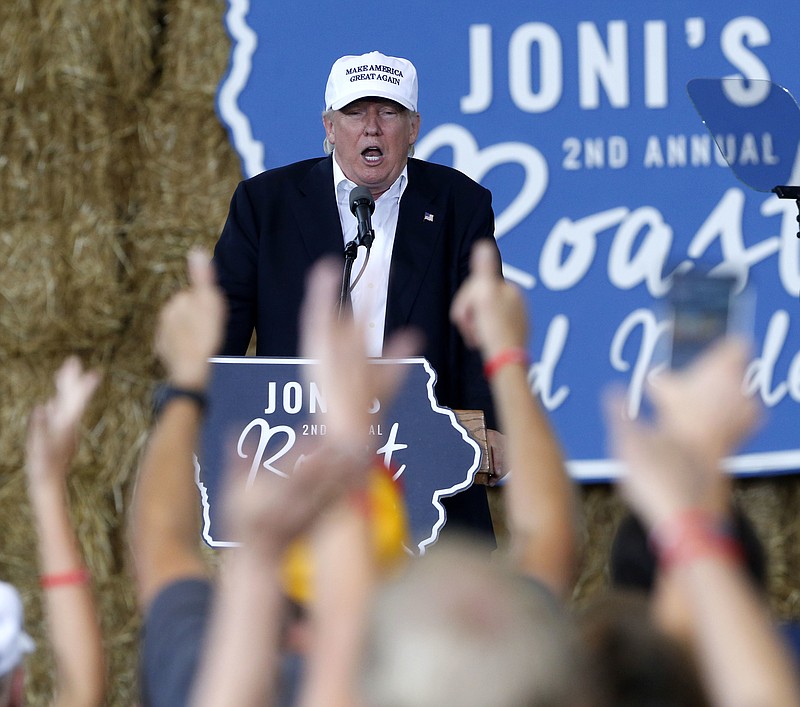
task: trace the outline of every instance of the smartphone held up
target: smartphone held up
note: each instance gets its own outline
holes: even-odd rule
[[[666,298],[667,315],[671,323],[670,349],[668,359],[671,369],[681,369],[687,365],[711,344],[728,335],[751,335],[752,317],[747,313],[752,313],[752,292],[747,289],[737,293],[737,279],[730,275],[712,275],[697,269],[684,273],[676,273],[671,289]]]

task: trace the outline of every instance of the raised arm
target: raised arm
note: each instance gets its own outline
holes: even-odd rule
[[[354,677],[360,655],[363,609],[372,585],[371,563],[364,519],[350,501],[351,493],[363,490],[374,458],[368,449],[369,405],[374,396],[388,396],[397,382],[397,373],[384,366],[369,366],[366,361],[363,335],[352,322],[337,323],[333,312],[338,279],[337,270],[324,266],[312,270],[302,321],[304,355],[320,360],[312,374],[327,403],[325,441],[297,465],[288,480],[260,475],[249,491],[240,486],[233,493],[230,516],[242,541],[225,566],[224,579],[216,601],[204,659],[192,703],[195,707],[225,704],[259,707],[274,698],[281,611],[281,567],[287,547],[299,536],[317,532],[324,535],[316,546],[312,641],[302,704],[354,705]],[[409,344],[392,349],[398,355],[410,355]]]
[[[682,594],[691,616],[693,644],[710,698],[715,705],[730,707],[753,705],[799,705],[800,698],[792,664],[772,625],[771,619],[741,566],[738,552],[726,529],[726,503],[721,503],[726,485],[720,470],[718,455],[749,431],[757,418],[756,404],[741,393],[747,350],[739,341],[725,341],[711,350],[686,373],[674,373],[658,382],[661,406],[664,400],[696,400],[697,406],[683,409],[683,415],[695,424],[679,423],[662,408],[658,423],[650,426],[627,419],[619,399],[609,402],[607,415],[613,448],[628,467],[620,483],[623,494],[649,530],[660,559],[661,570]],[[698,429],[715,428],[706,435],[698,435]]]
[[[326,509],[353,484],[353,477],[362,478],[369,463],[363,458],[327,451],[313,455],[297,466],[288,480],[259,476],[248,489],[244,483],[236,483],[229,496],[227,516],[241,544],[226,557],[213,607],[211,620],[190,703],[195,707],[229,704],[244,707],[260,707],[274,702],[276,694],[280,636],[283,624],[284,602],[282,575],[284,556],[291,542],[307,531]]]
[[[131,541],[136,574],[137,598],[141,609],[146,610],[155,595],[168,584],[179,579],[208,576],[208,571],[199,547],[199,503],[194,478],[193,455],[202,419],[202,403],[210,370],[208,358],[216,353],[221,342],[225,319],[225,303],[214,281],[213,270],[205,255],[194,251],[188,258],[190,287],[173,297],[162,311],[156,335],[156,350],[166,369],[168,385],[179,392],[164,405],[149,440],[139,471],[132,509]]]
[[[537,578],[546,584],[560,597],[570,590],[576,568],[577,526],[574,490],[565,468],[562,452],[545,413],[529,387],[526,347],[528,332],[527,316],[521,294],[515,287],[502,279],[496,249],[479,242],[473,252],[471,273],[454,300],[451,316],[468,344],[480,350],[488,375],[498,417],[506,438],[505,467],[513,471],[505,490],[507,518],[511,534],[512,556],[521,571]]]
[[[323,703],[331,707],[351,707],[355,702],[357,676],[360,670],[367,609],[378,574],[374,556],[370,512],[364,505],[366,478],[362,478],[356,501],[351,494],[343,495],[315,525],[313,534],[314,592],[310,608],[311,644],[307,661],[307,677],[301,697],[301,705],[312,707]],[[368,430],[375,421],[368,412],[372,399],[379,399],[384,410],[401,381],[401,370],[393,367],[367,364],[364,332],[350,320],[336,321],[331,303],[335,300],[339,269],[324,265],[311,273],[301,318],[301,345],[304,356],[319,361],[312,374],[323,392],[328,403],[326,447],[342,450],[347,454],[366,454],[367,463],[372,467],[374,460]],[[420,341],[408,332],[400,332],[391,337],[385,348],[385,357],[392,359],[403,359],[416,354]]]
[[[105,667],[102,641],[92,589],[69,516],[66,480],[77,446],[79,423],[99,381],[97,372],[84,371],[78,359],[71,356],[65,362],[55,376],[56,393],[48,402],[34,409],[28,429],[26,463],[27,484],[38,536],[38,552],[48,632],[56,667],[54,704],[60,707],[87,707],[103,704],[105,692]]]

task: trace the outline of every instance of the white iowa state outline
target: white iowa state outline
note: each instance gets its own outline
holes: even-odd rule
[[[453,410],[439,405],[434,392],[437,375],[430,363],[423,356],[404,359],[370,359],[371,363],[376,365],[395,364],[421,365],[427,374],[426,391],[431,410],[448,418],[451,426],[460,435],[463,442],[472,448],[472,461],[469,467],[464,470],[464,478],[447,488],[434,489],[431,498],[431,503],[437,511],[437,519],[431,528],[430,534],[418,542],[417,547],[420,555],[424,554],[427,548],[436,542],[446,521],[446,513],[442,499],[453,495],[471,486],[480,467],[482,453],[481,448],[459,421]],[[196,454],[194,458],[195,482],[200,491],[201,497],[203,521],[202,537],[210,547],[235,547],[240,543],[215,539],[211,519],[211,502],[208,495],[208,490],[201,478],[202,469]],[[211,364],[222,365],[226,364],[277,365],[291,365],[315,363],[312,359],[294,358],[289,359],[254,357],[216,357],[210,359]]]

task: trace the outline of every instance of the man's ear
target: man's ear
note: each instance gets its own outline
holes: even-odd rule
[[[334,125],[333,121],[329,118],[323,114],[322,120],[326,135],[326,139],[332,147],[335,143],[335,132]]]
[[[410,140],[409,139],[410,146],[415,144],[418,138],[420,128],[421,120],[421,115],[417,112],[412,115],[411,119],[411,123]]]

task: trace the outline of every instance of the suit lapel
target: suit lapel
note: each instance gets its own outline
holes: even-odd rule
[[[327,254],[342,254],[344,245],[342,230],[333,185],[332,156],[315,163],[298,184],[300,198],[292,204],[302,239],[312,262]]]
[[[392,255],[386,318],[386,334],[408,323],[411,310],[420,288],[431,267],[433,254],[440,238],[445,216],[437,199],[438,188],[426,178],[424,170],[417,160],[408,160],[408,184],[401,199],[397,227]]]
[[[386,320],[386,334],[408,323],[411,310],[420,288],[432,265],[432,257],[441,236],[445,215],[438,197],[438,187],[426,178],[424,166],[414,159],[408,161],[408,184],[401,199],[391,263]],[[299,198],[292,203],[301,238],[312,262],[323,256],[331,254],[342,255],[344,242],[333,186],[332,156],[314,164],[298,183]]]

